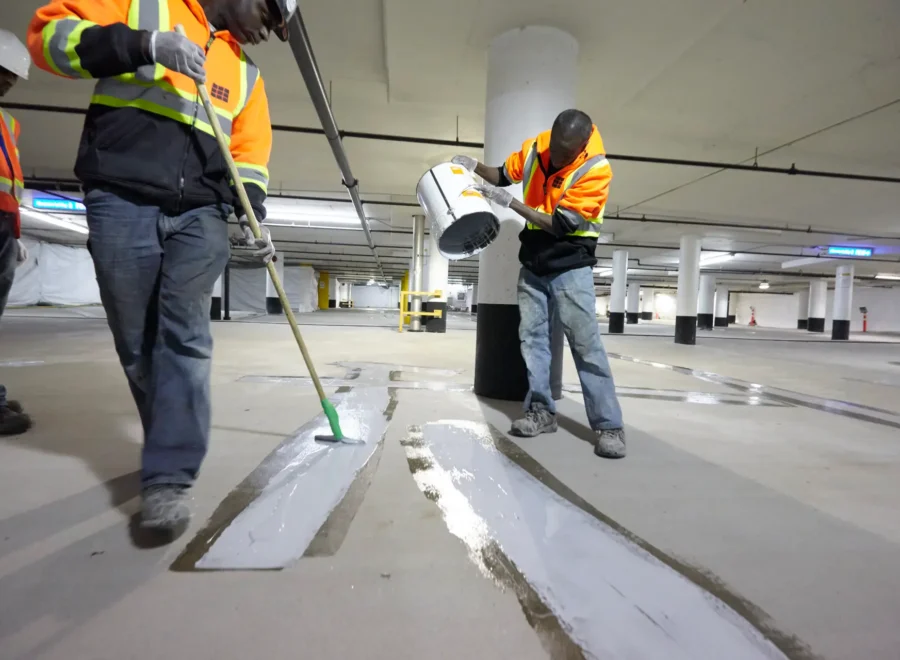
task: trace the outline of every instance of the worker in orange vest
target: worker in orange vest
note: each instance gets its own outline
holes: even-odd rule
[[[212,289],[230,257],[226,221],[238,204],[229,173],[195,86],[205,83],[257,218],[264,221],[272,134],[267,97],[259,71],[240,46],[266,41],[272,32],[285,42],[297,0],[53,0],[37,11],[29,27],[28,47],[37,66],[61,77],[96,79],[74,170],[83,185],[91,253],[108,322],[143,425],[142,494],[142,527],[177,536],[189,520],[188,494],[207,451],[210,428],[210,374],[212,347],[209,311]],[[263,261],[271,261],[275,251],[268,229],[256,240],[240,212],[243,240]],[[183,25],[186,37],[173,30]]]
[[[596,248],[612,175],[600,134],[586,113],[569,109],[558,116],[551,129],[525,142],[521,150],[511,154],[502,167],[488,167],[469,156],[457,156],[453,162],[475,172],[487,182],[475,188],[499,207],[510,208],[525,219],[519,258],[522,265],[518,285],[522,355],[527,366],[529,385],[524,418],[513,422],[511,434],[528,437],[555,432],[558,427],[550,380],[551,357],[550,332],[556,317],[561,321],[578,370],[589,421],[597,436],[595,454],[607,458],[623,458],[626,452],[622,415],[607,355],[603,346],[596,318],[596,298],[593,275]],[[517,200],[505,187],[521,183],[524,203]]]
[[[19,123],[5,110],[0,109],[0,209],[0,316],[2,316],[14,278],[16,267],[27,260],[27,251],[20,239],[20,221],[19,206],[24,190],[23,176],[19,158],[18,142],[20,131]],[[31,62],[27,49],[17,37],[7,30],[0,30],[0,97],[5,96],[20,78],[27,80]],[[6,387],[0,383],[0,435],[4,436],[24,433],[31,427],[31,420],[24,412],[19,402],[7,399]]]

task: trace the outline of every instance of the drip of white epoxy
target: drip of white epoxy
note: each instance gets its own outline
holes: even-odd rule
[[[315,442],[315,436],[330,433],[329,426],[323,414],[297,438],[299,452],[269,482],[256,499],[226,528],[196,565],[199,570],[258,570],[284,568],[302,556],[324,522],[343,498],[356,476],[373,455],[389,423],[384,413],[389,403],[388,391],[382,388],[349,392],[336,406],[346,437],[365,441],[359,444],[324,444]]]
[[[422,451],[428,454],[434,467],[417,474],[417,480],[438,490],[442,511],[453,518],[451,531],[467,543],[473,556],[490,541],[496,541],[590,657],[653,660],[693,660],[700,658],[739,660],[784,660],[785,655],[728,606],[605,525],[544,486],[497,451],[487,426],[479,423],[445,423],[426,424]]]

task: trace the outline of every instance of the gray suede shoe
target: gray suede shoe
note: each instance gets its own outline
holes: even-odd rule
[[[611,459],[618,459],[626,457],[626,441],[624,429],[616,429],[612,430],[603,430],[598,432],[598,439],[595,448],[595,454],[601,457]]]
[[[553,433],[558,430],[558,426],[556,416],[547,409],[541,406],[535,406],[528,410],[523,418],[515,421],[512,425],[510,433],[515,436],[520,437],[535,437],[541,434],[548,433]]]
[[[145,488],[142,494],[141,521],[141,528],[162,532],[178,533],[184,531],[190,521],[191,513],[188,503],[188,488],[184,486],[163,484]]]

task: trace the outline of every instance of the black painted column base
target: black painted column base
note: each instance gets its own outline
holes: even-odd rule
[[[520,318],[518,305],[489,304],[485,303],[478,306],[477,315],[475,372],[474,377],[474,393],[479,396],[507,401],[524,401],[528,391],[527,371],[522,357],[518,331]]]
[[[809,318],[807,328],[809,332],[824,333],[825,331],[825,318]]]
[[[267,314],[272,314],[274,315],[283,314],[283,310],[280,299],[277,297],[266,297],[266,310]]]
[[[800,330],[807,330],[808,328],[808,319],[799,319],[798,322],[797,328]]]
[[[833,323],[832,336],[832,340],[848,340],[850,337],[850,320],[834,320]]]
[[[608,330],[609,334],[620,334],[624,333],[625,319],[625,312],[610,312],[608,320],[609,324]]]
[[[213,321],[218,321],[222,320],[222,297],[211,297],[210,314],[210,319]]]
[[[626,324],[631,325],[638,324],[640,317],[639,313],[626,312]]]
[[[428,312],[434,312],[440,310],[442,314],[441,318],[431,317],[422,317],[422,321],[426,332],[431,333],[446,333],[447,327],[447,302],[437,302],[429,301],[424,303],[424,307],[423,311]]]
[[[698,329],[703,330],[712,330],[714,326],[714,318],[713,314],[697,314],[697,325]]]
[[[692,345],[696,344],[697,322],[697,317],[693,316],[676,316],[675,333],[675,343],[680,344]]]
[[[337,307],[337,301],[334,299],[329,299],[328,306],[329,310]]]
[[[473,314],[477,314],[478,310],[478,304],[473,304],[471,308],[471,313]]]
[[[652,321],[653,319],[653,312],[645,311],[646,312],[641,312],[640,317],[641,320],[646,321]]]
[[[715,317],[714,322],[714,327],[729,327],[728,317]]]
[[[729,315],[728,318],[728,323],[731,325],[736,324],[736,315]]]

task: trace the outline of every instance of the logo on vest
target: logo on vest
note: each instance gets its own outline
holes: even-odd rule
[[[560,176],[556,176],[558,177],[555,177],[552,183],[552,188],[557,189],[561,188],[564,182],[564,178]]]
[[[211,96],[214,98],[226,103],[228,102],[230,94],[230,90],[226,88],[214,83],[211,89]]]

